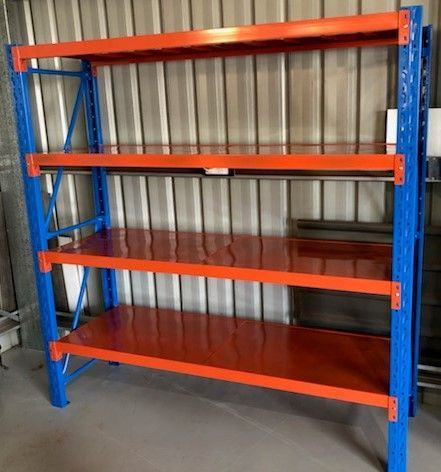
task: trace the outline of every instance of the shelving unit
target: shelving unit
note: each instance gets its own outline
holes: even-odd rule
[[[17,118],[17,126],[50,385],[51,404],[60,407],[67,405],[66,384],[99,359],[207,377],[381,407],[388,411],[389,431],[389,471],[405,471],[408,417],[415,412],[424,211],[425,151],[431,34],[430,27],[422,28],[422,7],[409,7],[396,12],[163,34],[40,45],[7,47]],[[101,127],[97,71],[103,65],[234,56],[362,46],[398,46],[398,138],[396,151],[377,145],[328,149],[322,146],[277,145],[273,147],[183,145],[179,147],[105,146]],[[106,168],[148,168],[156,170],[226,168],[232,172],[241,170],[316,171],[347,174],[392,174],[394,182],[394,225],[392,245],[185,232],[111,228],[106,172]],[[374,294],[389,297],[391,306],[390,338],[329,331],[225,317],[119,305],[115,274],[116,269],[136,270],[257,281],[323,289]],[[28,80],[31,73],[77,77],[80,83],[63,150],[57,153],[37,153],[34,137]],[[50,223],[65,168],[91,167],[95,212],[93,218],[69,227],[51,230]],[[51,274],[52,264],[77,264],[85,267],[71,333],[59,340]],[[101,269],[105,312],[79,327],[80,312],[91,266]],[[30,67],[29,60],[56,57],[81,59],[80,71],[53,70]],[[89,149],[72,151],[72,135],[82,103],[84,103]],[[95,227],[92,236],[49,250],[48,241],[64,233],[87,226]],[[40,168],[57,168],[53,192],[46,211],[41,198]],[[91,358],[73,373],[67,367],[72,354]]]

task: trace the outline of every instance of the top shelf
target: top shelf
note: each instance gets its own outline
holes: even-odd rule
[[[407,9],[396,12],[326,18],[200,30],[81,41],[13,47],[12,52],[15,71],[27,71],[27,62],[31,59],[36,59],[60,57],[87,60],[94,66],[133,63],[235,56],[334,48],[408,44],[409,18]]]

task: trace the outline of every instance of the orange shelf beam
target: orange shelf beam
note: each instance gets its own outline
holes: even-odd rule
[[[127,306],[121,305],[106,312],[57,341],[51,343],[51,355],[53,360],[59,360],[63,354],[70,354],[204,377],[369,405],[389,409],[392,398],[388,396],[389,342],[387,338],[307,328],[214,315],[207,316],[170,310]],[[375,364],[375,376],[370,372]]]
[[[62,246],[39,253],[40,271],[51,271],[51,264],[72,264],[102,268],[155,272],[261,282],[313,288],[391,296],[396,303],[396,285],[391,280],[391,245],[381,244],[295,239],[278,237],[237,236],[209,233],[176,232],[157,230],[114,228]]]
[[[280,170],[345,171],[357,171],[361,172],[376,171],[393,171],[396,184],[403,183],[404,175],[404,160],[402,154],[247,154],[125,154],[102,153],[98,154],[88,153],[35,153],[26,155],[28,176],[40,176],[40,168],[61,166],[72,167],[91,167],[96,166],[134,168],[223,168],[261,170],[265,169]]]
[[[14,67],[15,71],[26,71],[28,60],[59,57],[90,60],[95,66],[136,62],[144,62],[232,56],[330,48],[408,44],[409,22],[408,11],[403,11],[340,17],[335,17],[276,23],[230,27],[214,29],[144,35],[125,37],[23,46],[16,46],[12,48]]]

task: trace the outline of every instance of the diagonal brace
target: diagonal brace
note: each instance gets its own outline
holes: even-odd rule
[[[52,194],[49,203],[48,209],[45,218],[45,223],[44,221],[46,231],[48,231],[53,211],[54,210],[57,197],[59,189],[61,184],[63,173],[63,167],[59,167],[61,168],[58,168],[54,185]]]
[[[84,94],[85,86],[83,77],[81,78],[73,109],[72,114],[68,128],[68,130],[64,145],[64,151],[68,153],[71,149],[71,145],[72,137],[74,131],[78,116],[80,108]]]
[[[64,151],[68,153],[71,149],[71,143],[73,134],[78,117],[85,90],[83,76],[81,78],[73,109],[71,117],[68,128],[68,130],[64,145]],[[61,183],[63,172],[63,167],[60,167],[57,172],[54,188],[49,204],[48,210],[45,219],[45,226],[47,232],[49,228],[50,221],[55,205],[58,193]]]
[[[79,319],[80,314],[87,285],[87,281],[90,273],[90,267],[85,267],[84,270],[82,281],[78,298],[72,321],[71,328],[72,331],[76,329],[78,325]],[[70,354],[67,354],[64,359],[62,371],[64,375],[67,370],[70,357]]]

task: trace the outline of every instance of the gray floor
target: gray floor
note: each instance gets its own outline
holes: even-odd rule
[[[16,349],[4,354],[4,362],[10,370],[0,370],[0,472],[7,472],[79,472],[112,471],[149,472],[227,472],[250,471],[268,472],[309,471],[378,471],[384,468],[386,419],[384,411],[318,399],[309,398],[273,391],[125,366],[110,366],[101,362],[71,384],[68,390],[71,404],[62,410],[51,407],[47,400],[45,372],[40,352]],[[441,460],[441,408],[423,406],[411,424],[410,445],[410,471],[440,472]]]

